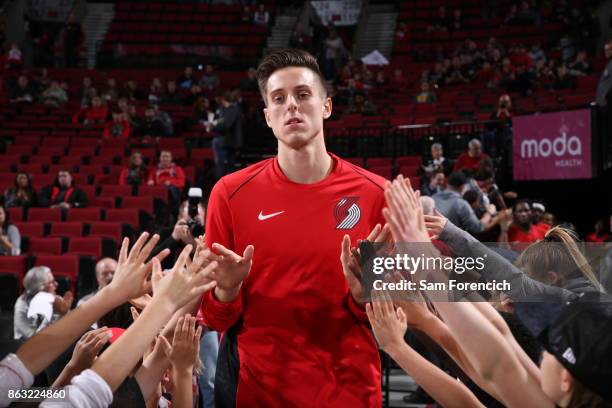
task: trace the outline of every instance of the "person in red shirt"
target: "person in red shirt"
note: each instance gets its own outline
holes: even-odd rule
[[[140,185],[148,181],[149,177],[149,173],[147,168],[143,161],[142,154],[139,152],[132,152],[129,163],[126,167],[122,169],[118,179],[119,185]]]
[[[214,330],[225,332],[220,349],[216,375],[216,403],[218,407],[381,407],[381,371],[378,350],[368,326],[361,284],[345,261],[350,255],[350,242],[370,236],[388,235],[387,226],[381,230],[385,180],[326,152],[322,122],[332,114],[332,103],[325,90],[325,81],[313,56],[302,50],[290,49],[273,52],[264,59],[257,71],[258,82],[265,104],[264,115],[278,142],[278,155],[221,178],[211,192],[207,214],[205,241],[214,252],[211,258],[219,262],[213,278],[218,283],[215,291],[203,296],[200,309],[204,323]],[[340,262],[339,253],[342,248],[344,262]]]
[[[171,152],[165,150],[161,150],[159,158],[159,162],[157,166],[152,168],[149,172],[147,183],[149,185],[163,185],[167,186],[170,194],[170,203],[171,207],[176,208],[180,202],[182,190],[185,186],[186,182],[185,174],[182,168],[174,163]]]
[[[73,118],[73,123],[79,123],[82,121],[83,125],[86,126],[94,125],[99,123],[101,124],[105,122],[107,118],[108,114],[108,107],[99,96],[92,97],[91,106],[86,107],[81,109]]]
[[[588,234],[586,238],[586,242],[602,243],[609,241],[612,237],[609,230],[606,229],[606,223],[601,219],[595,223],[595,228],[594,232]]]
[[[132,128],[130,124],[127,119],[125,114],[121,112],[114,112],[112,120],[106,123],[103,132],[103,139],[113,139],[115,138],[126,139],[130,137],[132,133]]]
[[[543,234],[544,234],[551,229],[551,225],[547,224],[548,223],[543,222],[543,217],[546,211],[544,204],[537,202],[533,202],[531,206],[532,222],[533,226],[541,230]]]
[[[467,152],[461,153],[457,159],[454,166],[454,171],[467,170],[471,174],[475,173],[479,169],[482,160],[488,159],[488,155],[482,152],[481,144],[478,139],[472,139],[468,144],[468,148]]]
[[[529,202],[525,200],[518,200],[513,207],[513,222],[507,232],[509,243],[520,243],[529,244],[545,238],[545,232],[540,228],[538,228],[533,225],[531,219],[531,207]]]

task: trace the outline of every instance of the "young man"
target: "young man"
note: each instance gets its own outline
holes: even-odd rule
[[[264,112],[266,120],[278,141],[278,155],[222,178],[212,190],[206,221],[206,242],[219,256],[220,265],[214,277],[219,289],[203,297],[201,309],[205,323],[214,330],[226,331],[217,364],[216,406],[316,407],[372,407],[381,405],[379,356],[368,326],[360,284],[345,276],[338,255],[345,233],[353,240],[366,237],[382,218],[384,180],[327,152],[324,141],[323,123],[332,113],[332,101],[326,94],[324,80],[314,57],[302,50],[288,49],[274,52],[266,57],[257,70],[258,83],[266,106]]]

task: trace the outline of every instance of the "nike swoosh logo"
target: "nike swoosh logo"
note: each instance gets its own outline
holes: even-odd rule
[[[261,210],[257,218],[261,221],[263,221],[281,214],[285,212],[286,211],[282,211],[265,215],[264,215],[262,211]]]

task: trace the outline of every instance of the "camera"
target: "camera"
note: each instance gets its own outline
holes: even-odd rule
[[[199,206],[201,202],[203,194],[201,188],[197,188],[191,187],[188,192],[188,210],[189,220],[186,222],[193,237],[198,237],[204,234],[204,225],[201,224],[197,217],[198,215]]]

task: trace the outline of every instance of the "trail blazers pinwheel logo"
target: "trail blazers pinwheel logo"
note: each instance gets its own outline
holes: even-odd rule
[[[348,230],[353,228],[359,221],[361,216],[361,212],[360,207],[356,204],[360,197],[343,197],[339,201],[334,210],[334,215],[337,222],[336,229],[343,230]]]

